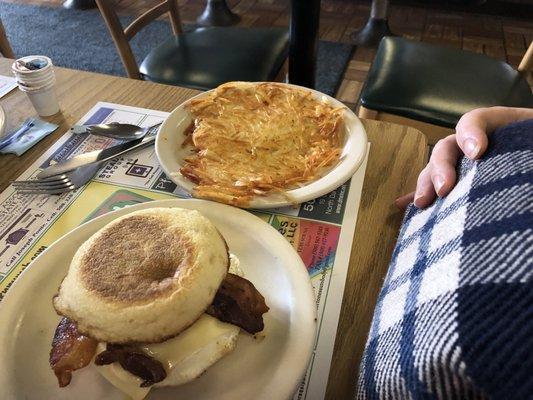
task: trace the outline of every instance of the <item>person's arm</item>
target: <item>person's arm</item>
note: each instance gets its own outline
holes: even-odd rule
[[[396,205],[403,209],[414,200],[415,207],[424,208],[432,204],[436,197],[444,197],[452,190],[456,182],[456,165],[463,152],[469,159],[477,159],[486,151],[488,144],[488,135],[500,127],[516,122],[533,118],[533,109],[501,107],[482,108],[473,110],[463,115],[456,126],[456,133],[439,141],[435,146],[428,164],[420,173],[417,183],[416,191],[401,197],[395,201]]]

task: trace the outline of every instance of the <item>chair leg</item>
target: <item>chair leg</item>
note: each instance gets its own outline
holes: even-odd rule
[[[196,21],[199,25],[204,26],[227,26],[237,24],[241,19],[241,17],[231,11],[226,2],[226,0],[207,0],[206,6],[202,14]]]
[[[393,36],[388,24],[388,12],[389,0],[373,0],[372,5],[371,14],[364,28],[351,34],[351,38],[356,45],[370,47],[377,47],[384,36]]]
[[[359,118],[366,119],[368,119],[379,120],[378,116],[378,112],[373,110],[368,109],[360,105],[359,108],[358,114]]]
[[[0,52],[4,57],[11,58],[15,58],[15,56],[8,40],[2,23],[0,19]]]
[[[125,34],[118,16],[113,8],[113,2],[106,0],[96,0],[96,3],[100,11],[114,42],[119,55],[129,78],[134,79],[142,79],[135,57],[132,52],[131,47]]]

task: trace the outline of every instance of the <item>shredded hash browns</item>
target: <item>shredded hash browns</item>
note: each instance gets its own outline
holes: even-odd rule
[[[340,158],[343,132],[342,127],[344,107],[335,108],[313,97],[312,92],[291,88],[282,84],[270,83],[255,84],[240,82],[231,82],[220,86],[207,96],[190,102],[188,107],[194,118],[194,125],[190,129],[182,146],[193,145],[193,154],[187,158],[179,172],[197,185],[192,193],[196,197],[204,198],[238,206],[246,206],[254,196],[267,194],[274,191],[284,194],[286,190],[293,189],[320,177],[324,169],[337,163]]]

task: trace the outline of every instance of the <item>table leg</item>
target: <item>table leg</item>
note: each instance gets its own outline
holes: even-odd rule
[[[320,11],[320,0],[291,0],[290,42],[289,53],[289,82],[295,84],[313,88],[315,84],[315,75],[318,44],[318,34]]]
[[[63,3],[63,7],[69,9],[87,9],[96,8],[96,4],[95,0],[67,0]]]
[[[206,8],[204,10],[201,16],[197,20],[197,24],[204,26],[223,26],[234,25],[240,21],[240,16],[232,12],[228,6],[225,0],[207,0]]]
[[[381,40],[384,36],[392,36],[393,34],[388,25],[388,10],[389,0],[373,0],[372,5],[371,14],[364,28],[359,31],[353,33],[351,37],[356,45],[374,47],[378,45]]]

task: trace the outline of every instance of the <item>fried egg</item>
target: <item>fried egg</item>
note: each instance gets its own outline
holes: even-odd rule
[[[195,379],[211,366],[235,348],[240,328],[234,325],[220,321],[204,313],[195,323],[177,336],[161,343],[145,345],[140,347],[144,352],[162,363],[167,373],[167,377],[162,381],[152,386],[154,387],[182,385]],[[113,385],[134,400],[142,400],[150,393],[151,387],[141,387],[142,380],[124,369],[117,363],[107,365],[97,366],[93,363],[98,372]],[[240,276],[244,276],[238,258],[231,253],[229,272]],[[99,343],[96,354],[98,354],[106,349],[106,343]]]

